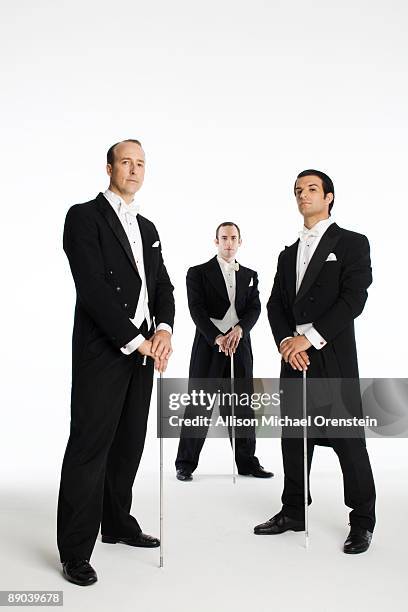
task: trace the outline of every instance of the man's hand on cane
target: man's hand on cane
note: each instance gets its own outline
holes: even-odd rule
[[[219,348],[220,353],[221,351],[225,353],[225,348],[226,336],[225,336],[221,334],[215,339],[215,343]]]
[[[241,327],[237,324],[230,332],[224,336],[224,351],[227,356],[230,356],[235,353],[243,333]]]
[[[154,358],[154,367],[158,372],[163,373],[167,367],[169,358],[172,353],[171,340],[171,334],[165,330],[159,330],[148,340],[146,340],[139,346],[138,351],[144,356]]]
[[[310,360],[306,351],[306,350],[312,346],[309,340],[304,335],[300,335],[284,340],[280,346],[280,352],[285,362],[290,364],[294,370],[298,370],[300,371],[307,370],[308,365],[310,365]]]
[[[171,338],[171,333],[165,330],[157,330],[151,339],[152,343],[152,355],[155,361],[155,369],[161,373],[162,373],[167,369],[168,361],[172,353]]]
[[[168,359],[172,352],[171,339],[171,335],[168,331],[164,330],[159,330],[151,337],[152,347],[152,353],[156,358],[163,359]]]

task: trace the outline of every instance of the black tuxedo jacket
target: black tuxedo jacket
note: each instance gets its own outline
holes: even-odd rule
[[[320,350],[310,349],[311,366],[314,358],[320,361],[320,375],[335,378],[358,378],[358,367],[354,328],[354,320],[363,310],[367,297],[367,290],[372,281],[369,243],[366,236],[340,228],[334,222],[323,235],[310,261],[297,295],[296,294],[296,268],[297,252],[299,240],[280,253],[277,270],[271,295],[267,305],[268,317],[276,343],[278,348],[282,339],[288,336],[292,336],[297,324],[312,322],[315,328],[328,343]],[[292,375],[292,367],[282,361],[281,376]],[[337,261],[325,261],[330,253],[336,254]]]
[[[212,323],[211,318],[222,319],[230,307],[230,303],[224,278],[216,256],[206,263],[192,267],[188,270],[186,279],[189,310],[196,327],[196,332],[193,345],[190,366],[190,378],[202,378],[210,376],[217,377],[218,347],[214,347],[215,339],[222,332]],[[258,277],[256,272],[239,264],[239,269],[236,273],[236,290],[235,307],[243,333],[235,358],[242,360],[246,376],[252,376],[252,353],[250,339],[250,331],[258,319],[261,311],[258,286]]]
[[[78,364],[84,351],[90,343],[105,341],[119,349],[141,332],[130,320],[135,314],[141,286],[141,281],[127,236],[117,215],[103,194],[99,193],[95,199],[85,203],[72,206],[67,213],[64,230],[63,245],[69,261],[77,292],[73,337],[73,366]],[[138,214],[137,218],[142,238],[144,262],[150,312],[156,326],[163,321],[173,327],[174,317],[173,288],[163,261],[158,232],[152,222]]]

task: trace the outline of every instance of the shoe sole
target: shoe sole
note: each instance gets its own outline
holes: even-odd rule
[[[365,548],[367,549],[357,551],[347,550],[342,549],[345,554],[361,554],[367,551],[369,547]]]
[[[266,479],[274,477],[274,475],[273,473],[266,475],[255,475],[249,472],[250,473],[245,473],[239,472],[237,473],[241,476],[252,476],[256,478]]]
[[[276,475],[272,472],[271,471],[268,475],[258,474],[252,474],[252,472],[242,472],[238,471],[238,474],[241,476],[252,476],[255,478],[272,478]]]
[[[105,543],[113,544],[120,543],[131,546],[135,547],[148,548],[156,548],[160,546],[160,543],[148,544],[138,544],[127,542],[127,541],[106,536],[102,536],[102,542]]]
[[[256,532],[254,529],[254,534],[257,535],[279,535],[286,532],[290,531],[299,532],[305,531],[305,528],[303,527],[295,527],[297,528],[292,528],[286,529],[282,531],[278,531],[274,532],[271,531],[267,532]]]

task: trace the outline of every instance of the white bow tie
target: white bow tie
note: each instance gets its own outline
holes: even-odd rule
[[[315,230],[311,229],[311,230],[304,229],[299,232],[299,237],[302,242],[305,241],[310,238],[314,238],[319,236],[319,233]]]
[[[227,272],[231,272],[235,271],[236,273],[239,269],[239,265],[238,262],[229,262],[231,263],[226,262],[222,264]]]
[[[127,213],[135,217],[136,217],[140,210],[140,205],[134,202],[127,204],[122,201],[120,204],[119,214],[121,215]]]

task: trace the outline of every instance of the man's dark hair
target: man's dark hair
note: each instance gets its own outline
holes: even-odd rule
[[[333,181],[331,179],[328,175],[318,170],[313,169],[309,169],[303,171],[299,173],[296,179],[294,187],[294,192],[296,193],[295,188],[296,190],[296,183],[297,179],[308,176],[315,176],[319,177],[322,181],[323,190],[325,197],[329,193],[333,193],[333,199],[329,206],[329,216],[333,206],[335,194]]]
[[[107,152],[107,164],[113,165],[114,161],[114,149],[120,144],[124,142],[131,142],[136,144],[140,146],[141,147],[142,146],[140,141],[136,139],[127,139],[122,141],[118,142],[111,146]]]
[[[237,230],[239,239],[241,239],[241,233],[239,228],[237,224],[233,222],[229,221],[227,221],[222,223],[217,227],[216,232],[216,239],[218,239],[218,233],[221,227],[227,226],[230,227],[235,227]]]

